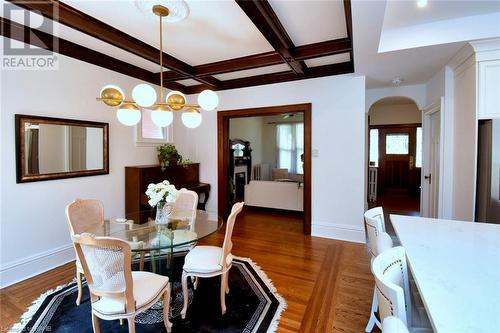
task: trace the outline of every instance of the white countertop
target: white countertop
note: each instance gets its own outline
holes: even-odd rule
[[[440,333],[500,333],[500,225],[483,223],[446,220],[394,215],[389,215],[397,235],[406,251],[408,262],[435,332]]]

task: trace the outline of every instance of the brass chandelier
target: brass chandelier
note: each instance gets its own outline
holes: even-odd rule
[[[198,97],[198,104],[188,104],[186,97],[181,91],[172,91],[168,93],[164,102],[163,92],[163,18],[168,16],[170,12],[168,8],[162,5],[157,4],[152,7],[152,12],[160,18],[160,97],[158,102],[155,89],[148,84],[142,83],[134,87],[132,93],[132,99],[126,99],[123,90],[116,85],[107,85],[103,87],[97,100],[103,102],[107,105],[113,107],[118,107],[117,113],[117,117],[120,122],[127,126],[135,126],[141,119],[141,109],[151,109],[151,120],[159,127],[165,127],[170,125],[173,120],[173,112],[178,112],[182,111],[182,121],[185,126],[189,128],[196,128],[201,124],[202,120],[200,109],[210,111],[215,109],[219,102],[217,94],[211,90],[205,90],[200,93]]]

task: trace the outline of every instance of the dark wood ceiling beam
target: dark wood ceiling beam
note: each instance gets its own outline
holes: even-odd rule
[[[352,22],[351,0],[344,0],[344,12],[345,16],[346,26],[347,35],[351,43],[350,59],[354,69],[354,58],[353,43]]]
[[[297,76],[294,72],[290,71],[280,72],[255,76],[222,81],[220,88],[222,90],[239,88],[269,84],[304,79],[351,73],[354,71],[352,63],[350,61],[327,65],[308,68],[304,76]],[[193,94],[198,93],[204,88],[199,85],[197,86],[191,86],[187,87],[187,94]]]
[[[24,9],[41,13],[43,16],[105,42],[150,61],[159,64],[159,55],[160,51],[154,47],[117,29],[58,0],[33,1],[29,0],[7,0]],[[164,52],[162,55],[164,66],[175,72],[196,80],[212,88],[216,88],[220,82],[216,78],[210,77],[197,78],[193,73],[193,68],[188,64]],[[53,7],[57,7],[56,11]]]
[[[276,51],[268,52],[211,63],[192,67],[196,76],[214,75],[274,65],[283,63],[282,58]],[[350,52],[352,50],[350,40],[347,38],[333,40],[309,44],[297,47],[293,52],[295,60],[304,60],[313,58],[333,55]],[[181,74],[170,71],[164,73],[164,78],[167,82],[181,80],[189,78]]]
[[[51,35],[42,31],[30,28],[4,18],[0,16],[1,28],[1,34],[2,36],[45,49],[79,60],[111,70],[126,75],[151,83],[157,84],[157,78],[156,74],[112,57],[60,38]],[[165,85],[168,89],[180,90],[184,91],[187,87],[178,83],[173,82]]]
[[[292,53],[295,47],[291,39],[278,18],[276,14],[267,0],[235,0],[240,7],[282,58],[291,68],[294,73],[298,75],[302,75],[307,71],[307,67],[303,61],[297,61],[294,57]]]
[[[345,53],[352,51],[351,41],[347,38],[340,39],[332,40],[310,44],[298,47],[294,51],[294,58],[298,60],[303,60],[315,58],[340,54]]]

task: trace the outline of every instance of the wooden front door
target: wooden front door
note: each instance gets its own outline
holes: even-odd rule
[[[379,128],[379,194],[417,194],[420,183],[418,178],[420,173],[415,166],[416,140],[416,126],[387,127]]]

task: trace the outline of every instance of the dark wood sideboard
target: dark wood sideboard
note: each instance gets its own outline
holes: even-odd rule
[[[147,222],[148,218],[154,216],[154,210],[149,206],[147,197],[145,191],[150,183],[158,183],[167,180],[179,189],[184,188],[197,192],[199,197],[198,209],[204,210],[209,197],[210,188],[210,184],[200,183],[199,178],[199,163],[195,163],[184,166],[171,166],[162,171],[159,165],[125,166],[125,201],[126,217],[135,221],[140,224]]]

